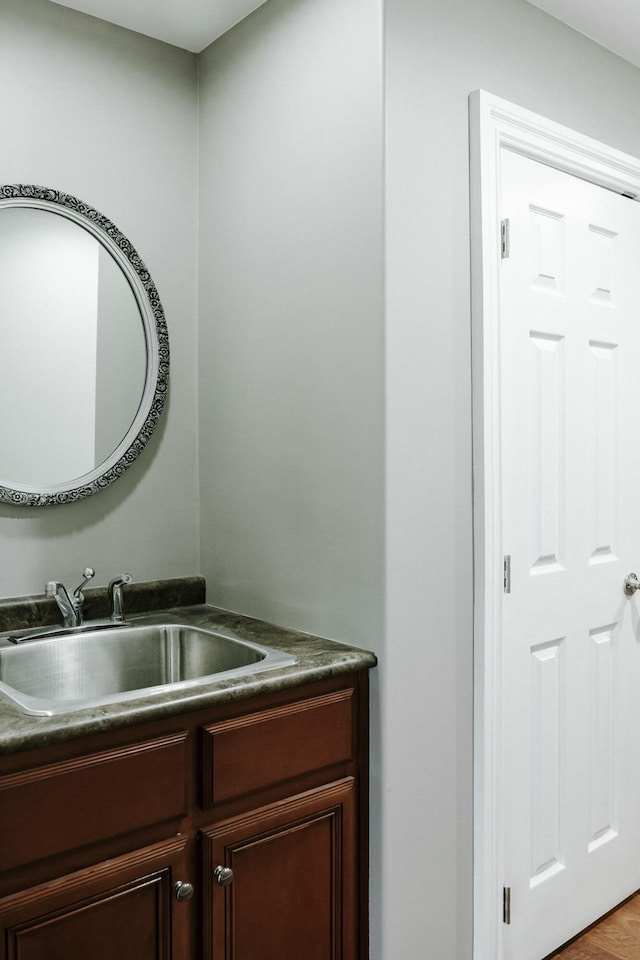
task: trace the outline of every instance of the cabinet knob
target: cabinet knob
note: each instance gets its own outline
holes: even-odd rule
[[[214,877],[217,883],[222,886],[226,886],[230,885],[234,878],[233,870],[229,867],[218,865],[213,872]]]
[[[174,884],[174,892],[177,900],[183,902],[190,900],[192,897],[194,892],[194,888],[192,884],[188,882],[179,881]]]

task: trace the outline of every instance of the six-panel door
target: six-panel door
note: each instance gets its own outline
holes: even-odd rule
[[[501,158],[502,215],[511,222],[510,255],[502,261],[500,276],[501,406],[501,458],[503,553],[511,557],[511,586],[502,597],[502,711],[505,789],[502,805],[504,820],[504,885],[511,888],[511,923],[504,926],[504,960],[540,960],[640,887],[640,820],[638,816],[640,737],[638,599],[624,596],[623,581],[631,571],[640,572],[640,456],[634,424],[640,405],[640,204],[505,149]]]

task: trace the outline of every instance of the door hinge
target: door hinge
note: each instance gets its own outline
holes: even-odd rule
[[[511,922],[511,887],[503,887],[503,923],[509,925]]]
[[[501,221],[501,259],[507,259],[510,255],[510,221],[508,218]]]
[[[505,595],[511,592],[511,555],[505,555],[503,559],[503,587]]]

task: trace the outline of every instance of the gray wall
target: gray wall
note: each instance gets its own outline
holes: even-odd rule
[[[382,633],[383,559],[382,154],[381,21],[380,6],[370,0],[272,0],[205,51],[200,60],[201,139],[200,272],[200,393],[202,570],[210,585],[209,596],[219,605],[370,646]]]
[[[172,352],[171,394],[168,413],[136,466],[106,491],[73,506],[31,510],[0,505],[0,597],[42,592],[45,581],[58,577],[75,586],[80,571],[89,563],[97,569],[96,583],[106,583],[114,573],[129,569],[137,580],[198,572],[196,378],[196,339],[197,65],[195,56],[42,0],[0,0],[0,86],[3,96],[0,160],[1,182],[39,183],[68,191],[95,205],[118,225],[144,258],[157,284],[168,319]],[[73,440],[73,421],[53,426],[69,441]]]

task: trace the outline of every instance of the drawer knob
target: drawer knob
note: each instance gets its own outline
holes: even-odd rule
[[[226,886],[230,885],[234,878],[233,870],[229,867],[219,865],[214,870],[214,877],[217,883],[222,886]]]
[[[189,900],[193,897],[194,889],[192,883],[179,881],[174,884],[174,890],[177,901],[184,902]]]

